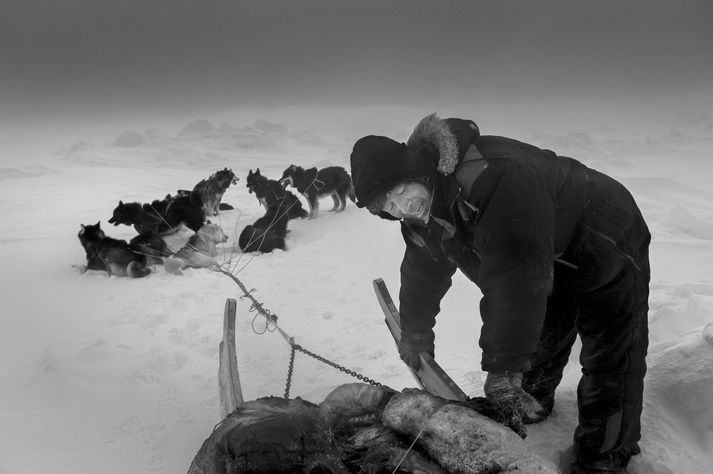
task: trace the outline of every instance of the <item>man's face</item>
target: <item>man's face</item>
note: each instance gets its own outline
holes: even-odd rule
[[[419,182],[407,182],[398,184],[385,194],[386,199],[382,210],[398,219],[412,220],[423,224],[427,223],[430,217],[431,204],[432,200],[432,193],[425,185]]]

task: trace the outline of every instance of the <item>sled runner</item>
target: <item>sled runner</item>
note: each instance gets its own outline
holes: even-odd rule
[[[244,403],[237,362],[237,351],[235,339],[235,324],[237,303],[235,299],[228,298],[225,305],[224,316],[223,339],[219,345],[219,392],[221,404],[221,414],[224,418],[234,411]]]
[[[421,388],[434,395],[450,400],[465,401],[468,397],[431,356],[425,352],[420,353],[420,367],[418,371],[409,369]],[[386,323],[397,345],[401,337],[400,316],[383,279],[379,278],[373,281],[374,289],[385,316]]]

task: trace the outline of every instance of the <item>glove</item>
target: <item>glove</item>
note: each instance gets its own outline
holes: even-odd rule
[[[506,418],[504,425],[510,428],[523,438],[527,437],[524,424],[540,421],[546,417],[545,410],[537,400],[521,388],[522,372],[507,372],[505,373],[488,373],[484,387],[486,397]]]
[[[412,369],[416,371],[420,368],[420,360],[419,355],[422,351],[428,353],[434,358],[434,344],[435,336],[433,330],[429,329],[428,330],[416,331],[403,330],[401,334],[401,338],[398,345],[399,357]]]

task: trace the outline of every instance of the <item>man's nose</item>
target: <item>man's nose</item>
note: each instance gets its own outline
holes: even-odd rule
[[[410,209],[410,205],[408,200],[400,199],[393,202],[402,214],[407,214]]]
[[[418,204],[415,200],[411,199],[403,199],[398,202],[398,207],[402,214],[407,215],[415,215],[418,208]]]

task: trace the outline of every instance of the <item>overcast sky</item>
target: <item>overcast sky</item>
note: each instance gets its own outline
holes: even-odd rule
[[[540,0],[534,1],[304,0],[0,0],[0,113],[72,113],[107,108],[148,112],[238,107],[236,106],[410,104],[424,101],[436,105],[488,101],[492,103],[533,98],[555,100],[586,96],[599,100],[647,100],[664,97],[711,95],[713,88],[713,0]]]

